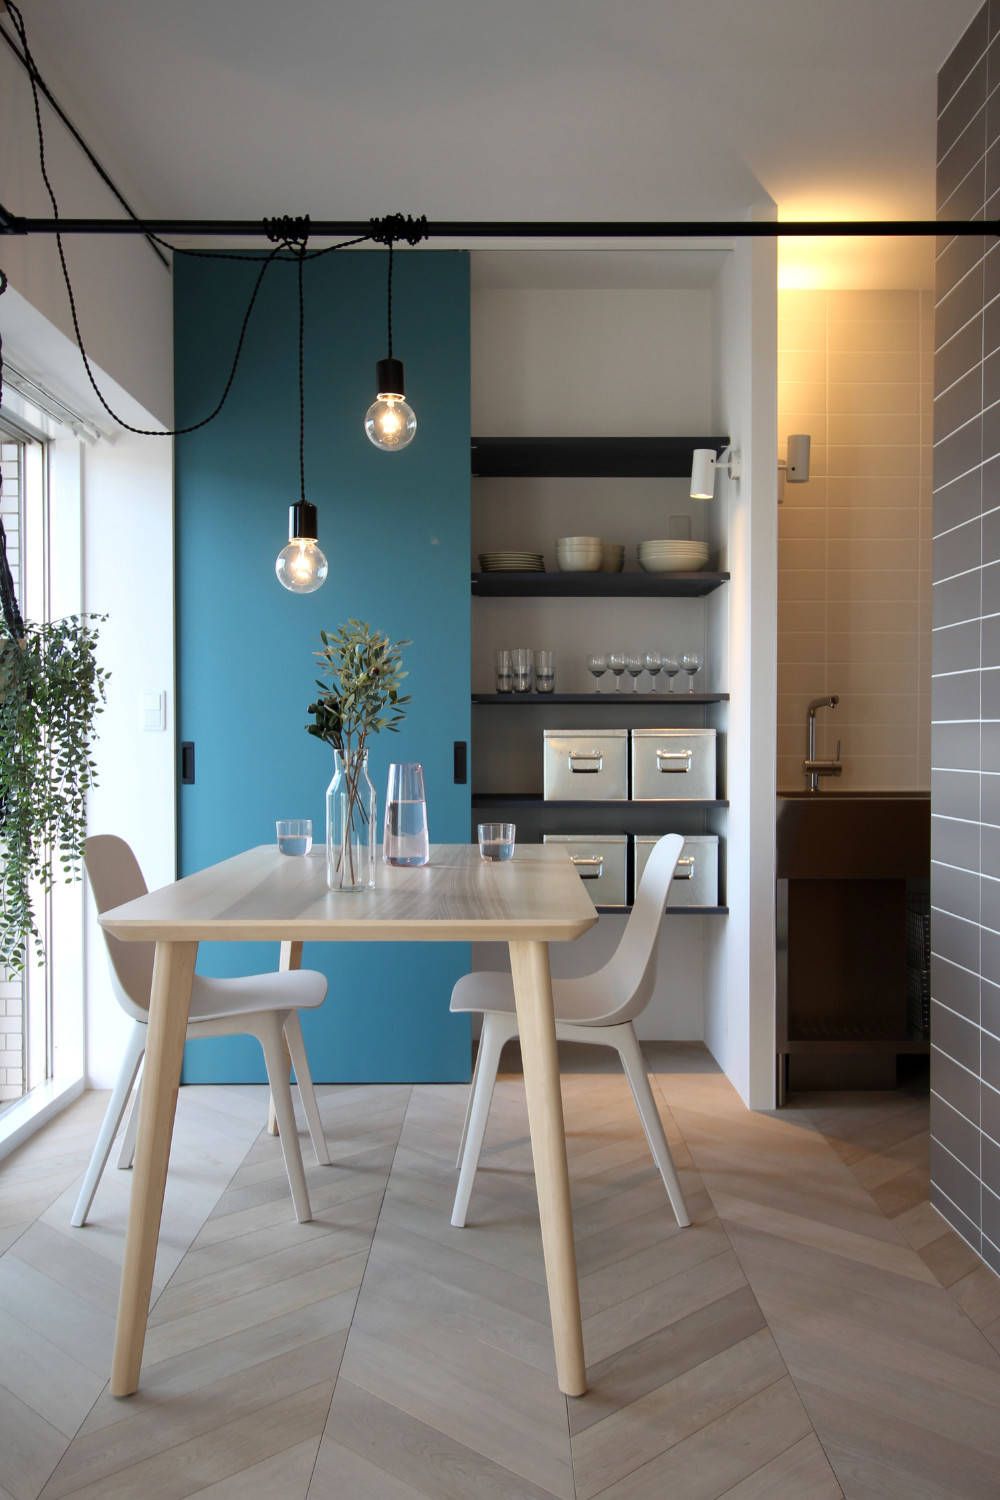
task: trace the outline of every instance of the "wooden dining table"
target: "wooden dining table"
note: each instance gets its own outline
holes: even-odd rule
[[[359,892],[333,892],[327,889],[324,851],[304,857],[284,857],[272,846],[257,847],[102,914],[101,925],[118,940],[156,943],[136,1152],[109,1390],[120,1398],[138,1389],[195,965],[200,942],[276,941],[282,944],[282,964],[296,963],[303,942],[507,942],[510,952],[558,1384],[563,1393],[578,1397],[587,1390],[548,945],[575,939],[596,923],[596,910],[566,851],[555,846],[525,846],[511,862],[484,863],[475,845],[433,845],[428,866],[405,869],[379,865],[375,888]]]

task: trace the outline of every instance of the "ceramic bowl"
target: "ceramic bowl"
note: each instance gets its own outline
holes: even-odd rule
[[[603,546],[602,539],[598,537],[568,537],[557,540],[557,560],[561,570],[569,572],[591,572],[600,570],[602,564]]]

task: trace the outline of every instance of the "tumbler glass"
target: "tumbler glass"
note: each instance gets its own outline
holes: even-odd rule
[[[414,867],[427,865],[429,861],[429,842],[423,771],[420,763],[392,763],[389,767],[383,842],[383,862],[391,866],[402,867]]]
[[[312,821],[308,819],[276,820],[276,833],[278,849],[282,855],[308,855],[311,851],[313,839]]]
[[[511,652],[513,669],[513,688],[516,693],[531,693],[534,681],[534,659],[533,652],[526,648],[516,648]]]
[[[554,653],[550,650],[540,650],[535,653],[535,689],[537,693],[542,694],[552,693],[554,689]]]
[[[484,823],[478,825],[478,839],[481,858],[487,862],[498,862],[510,860],[513,856],[515,847],[516,825],[509,823]]]
[[[496,650],[496,693],[501,694],[511,693],[513,687],[512,672],[512,654],[509,650],[500,649]]]

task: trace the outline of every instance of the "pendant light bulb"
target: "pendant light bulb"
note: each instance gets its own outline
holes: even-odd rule
[[[278,555],[275,565],[276,576],[283,587],[296,594],[309,594],[320,588],[328,576],[328,561],[317,541],[317,509],[308,502],[302,501],[289,507],[289,542]]]
[[[377,400],[366,411],[364,426],[369,441],[381,451],[394,452],[406,447],[412,441],[417,429],[417,419],[412,407],[406,402],[402,361],[390,358],[378,362],[376,369]]]

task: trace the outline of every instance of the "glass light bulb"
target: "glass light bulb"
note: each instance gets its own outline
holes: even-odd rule
[[[328,560],[314,538],[293,537],[278,555],[275,566],[276,576],[283,587],[294,593],[305,594],[313,592],[322,586],[328,576]]]
[[[379,392],[376,400],[369,408],[366,414],[364,424],[366,434],[373,445],[383,451],[393,452],[404,448],[412,441],[417,429],[416,415],[404,398],[398,394]]]

